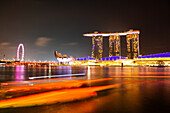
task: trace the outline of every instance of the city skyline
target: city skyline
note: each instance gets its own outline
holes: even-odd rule
[[[126,31],[130,29],[139,30],[141,31],[140,36],[140,53],[144,55],[165,52],[169,52],[170,50],[168,34],[169,28],[169,2],[168,0],[149,2],[141,1],[143,2],[131,1],[106,1],[102,2],[92,1],[84,1],[78,2],[72,1],[68,2],[64,1],[31,0],[27,1],[17,0],[2,0],[0,3],[1,8],[0,29],[0,58],[3,58],[4,54],[6,55],[6,58],[12,58],[16,57],[17,47],[19,43],[23,43],[25,48],[25,59],[36,60],[56,60],[54,54],[55,49],[62,54],[66,54],[69,56],[80,57],[91,56],[91,40],[82,37],[84,33],[97,31],[102,32],[115,32]]]

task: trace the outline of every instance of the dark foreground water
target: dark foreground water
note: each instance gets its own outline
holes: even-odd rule
[[[170,113],[170,78],[167,76],[170,76],[170,67],[111,67],[100,67],[96,66],[82,67],[72,67],[68,66],[54,67],[49,68],[45,67],[44,68],[38,67],[34,68],[30,67],[18,66],[16,67],[0,67],[0,82],[11,81],[20,81],[29,80],[29,77],[48,76],[68,74],[85,73],[85,76],[79,76],[79,79],[84,79],[107,78],[113,78],[113,80],[98,83],[97,85],[102,84],[108,84],[121,83],[120,87],[115,88],[110,90],[99,92],[97,97],[66,103],[60,103],[49,105],[34,107],[17,108],[9,109],[1,109],[0,112],[5,113]],[[92,86],[97,84],[91,84]]]

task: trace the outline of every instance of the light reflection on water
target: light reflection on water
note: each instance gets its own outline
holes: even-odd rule
[[[49,76],[49,78],[51,78],[50,76],[55,75],[59,75],[72,74],[85,73],[86,71],[86,67],[78,67],[64,66],[50,67],[52,66],[48,67],[47,66],[41,67],[29,67],[25,66],[21,65],[23,66],[7,67],[0,67],[0,82],[13,81],[22,81],[29,80],[29,77],[45,76]]]
[[[25,67],[26,66],[20,65],[22,66],[19,65],[15,67],[15,81],[21,81],[25,80],[25,69],[24,71]]]
[[[48,75],[48,76],[60,74],[67,74],[86,73],[86,79],[105,78],[113,76],[141,76],[154,76],[154,78],[113,78],[113,81],[105,83],[107,84],[122,83],[122,85],[118,88],[102,92],[99,93],[98,97],[93,98],[75,102],[42,106],[34,107],[22,108],[3,110],[3,112],[23,113],[35,113],[39,112],[44,113],[83,113],[152,113],[150,112],[159,113],[164,113],[170,111],[170,78],[158,78],[155,76],[170,76],[170,68],[168,67],[110,67],[101,67],[95,66],[81,67],[59,66],[55,68],[39,68],[17,67],[12,68],[8,67],[4,68],[5,67],[0,67],[0,79],[4,81],[23,80],[27,80],[31,76],[37,76]]]

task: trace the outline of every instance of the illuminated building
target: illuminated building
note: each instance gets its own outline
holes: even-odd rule
[[[86,61],[91,60],[95,60],[95,58],[89,57],[84,57],[82,58],[78,58],[75,60],[82,61]]]
[[[139,35],[140,31],[138,30],[131,30],[133,29],[130,30],[125,32],[109,33],[100,33],[96,32],[92,33],[83,34],[83,36],[90,37],[92,37],[92,57],[97,59],[101,59],[102,58],[103,48],[103,37],[109,37],[109,57],[116,56],[121,56],[121,50],[120,46],[121,48],[120,41],[120,36],[126,36],[127,42],[127,57],[130,59],[137,58],[139,54]]]
[[[170,58],[170,52],[166,52],[168,53],[161,53],[148,55],[143,56],[139,57],[138,58],[138,59],[145,58]]]
[[[168,53],[163,53],[155,54],[147,55],[136,58],[135,61],[136,63],[145,65],[150,66],[170,66],[170,52],[166,52]]]
[[[103,37],[101,36],[96,36],[92,37],[92,57],[98,59],[102,58],[103,48]]]
[[[139,35],[137,34],[129,34],[125,36],[127,36],[126,40],[127,38],[127,49],[128,55],[127,55],[129,59],[137,58],[139,54]]]
[[[80,58],[76,58],[75,63],[74,61],[73,65],[95,65],[96,60],[94,59],[96,58],[88,57],[84,57]]]
[[[74,61],[75,58],[71,56],[69,57],[66,56],[68,55],[63,55],[62,57],[61,53],[57,53],[57,51],[54,52],[56,58],[59,62],[59,65],[61,63],[62,64],[66,64],[71,62]]]
[[[126,59],[126,57],[113,56],[111,57],[107,57],[99,59],[99,61],[114,61],[120,59]]]
[[[111,35],[109,38],[109,57],[116,56],[120,56],[120,36],[118,35]]]

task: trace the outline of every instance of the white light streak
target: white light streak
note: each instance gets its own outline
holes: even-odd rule
[[[59,75],[54,75],[50,76],[50,78],[55,77],[62,77],[73,76],[77,76],[81,75],[81,76],[85,75],[85,73],[82,73],[78,74],[71,74]],[[29,77],[29,79],[33,79],[42,78],[49,78],[49,76],[39,76],[37,77]]]

